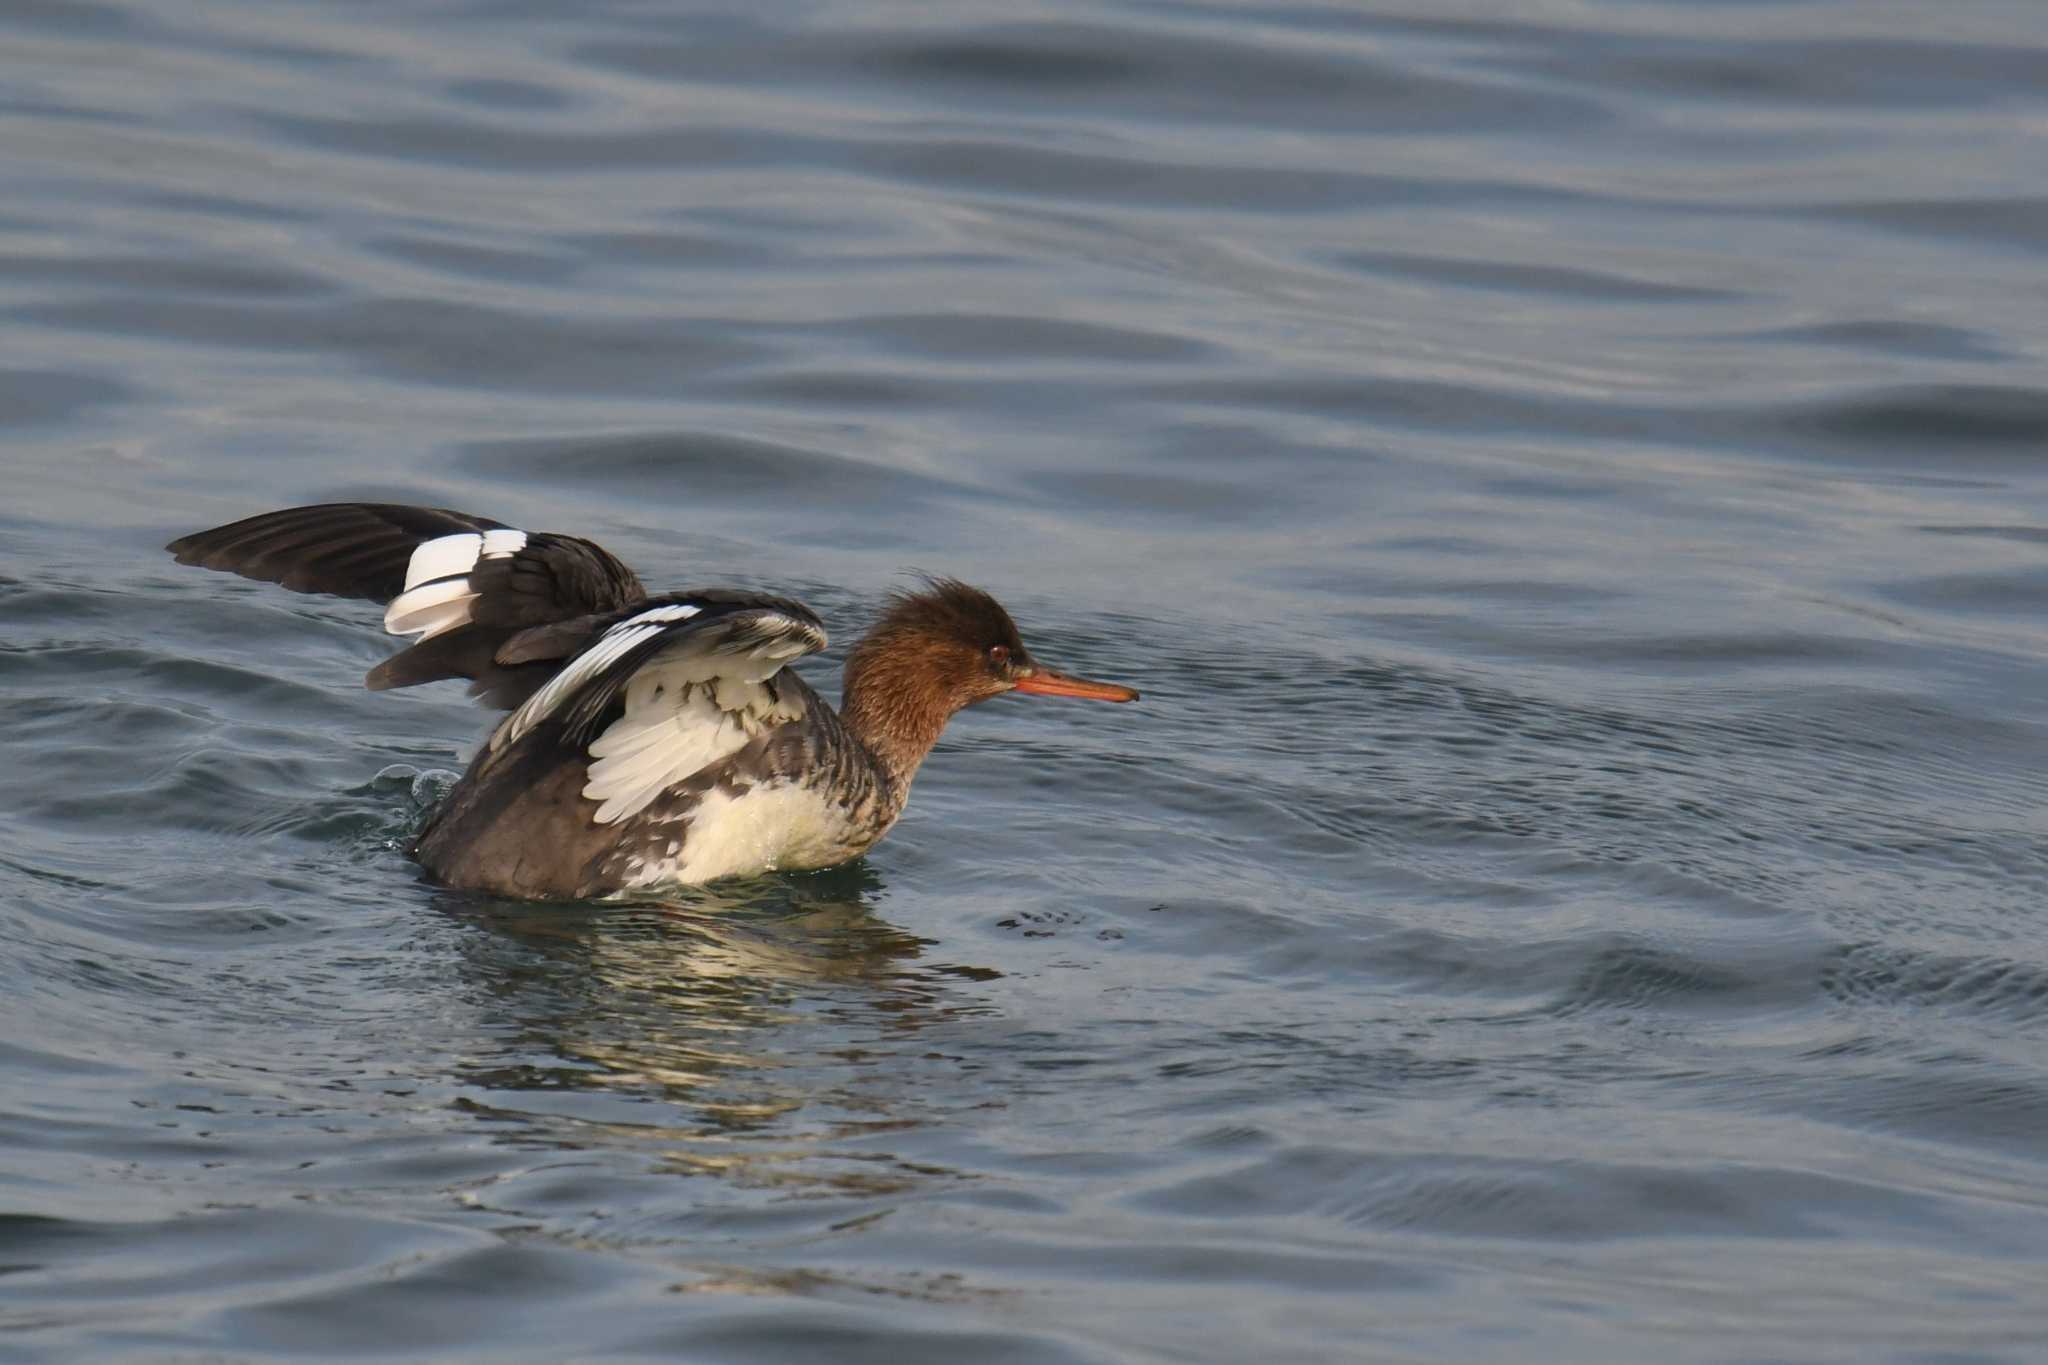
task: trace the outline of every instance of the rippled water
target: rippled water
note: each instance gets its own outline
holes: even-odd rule
[[[0,736],[0,1353],[19,1360],[674,1357],[703,1361],[2038,1361],[2048,1338],[2048,626],[2047,44],[2037,4],[1530,3],[684,6],[449,0],[431,6],[17,1],[0,8]],[[895,834],[859,865],[630,908],[523,907],[437,892],[396,850],[488,721],[454,690],[371,695],[357,681],[386,648],[371,610],[172,566],[170,536],[277,506],[345,497],[421,501],[599,538],[660,585],[729,581],[797,592],[849,643],[906,568],[953,572],[998,591],[1045,658],[1145,689],[1131,709],[1002,701],[959,719]]]

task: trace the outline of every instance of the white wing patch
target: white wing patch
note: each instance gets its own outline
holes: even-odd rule
[[[492,749],[502,747],[537,725],[580,688],[598,678],[613,662],[673,624],[700,614],[700,607],[683,604],[653,608],[613,625],[591,647],[575,657],[503,723],[490,741]]]
[[[429,582],[406,592],[394,600],[387,609],[385,627],[388,633],[399,634],[422,633],[422,640],[467,623],[471,605],[478,595],[471,592],[466,578],[456,577]]]
[[[624,714],[592,741],[584,796],[600,803],[594,820],[606,825],[642,810],[662,791],[743,747],[760,728],[746,710],[726,710],[720,705],[737,686],[758,694],[765,704],[766,692],[755,683],[724,686],[703,677],[701,662],[698,668],[651,666],[640,671],[628,686]]]
[[[499,529],[481,533],[462,533],[429,540],[416,547],[409,561],[404,590],[388,605],[384,627],[391,634],[419,634],[421,642],[470,622],[470,603],[477,599],[465,576],[480,560],[506,558],[523,549],[527,542],[526,532],[510,529]]]
[[[742,633],[760,643],[738,647],[714,624],[683,635],[639,665],[625,685],[622,715],[591,741],[584,797],[599,803],[595,818],[599,824],[615,823],[641,811],[664,791],[741,748],[761,733],[802,717],[805,705],[793,688],[776,695],[766,685],[788,661],[824,646],[823,632],[814,625],[775,612],[749,612]],[[702,612],[698,605],[672,604],[648,609],[612,626],[509,717],[489,742],[495,750],[529,732],[640,645]]]
[[[526,546],[528,537],[524,531],[508,528],[498,528],[483,533],[480,558],[500,558],[510,556]]]
[[[797,634],[795,640],[779,635],[749,650],[713,649],[687,638],[676,651],[659,654],[635,674],[626,691],[624,714],[592,741],[584,797],[600,803],[594,820],[603,825],[635,815],[667,789],[736,751],[763,732],[802,717],[805,706],[792,688],[777,698],[765,684],[792,658],[810,652],[817,628],[775,614],[755,617],[765,629],[784,623]]]

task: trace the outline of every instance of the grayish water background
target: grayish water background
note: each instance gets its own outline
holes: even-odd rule
[[[0,24],[0,1355],[12,1360],[681,1357],[703,1361],[2003,1361],[2048,1359],[2048,710],[2043,701],[2048,543],[2048,32],[2038,3],[833,4],[720,11],[650,3],[8,3]],[[173,567],[170,535],[290,503],[354,497],[427,501],[601,539],[659,585],[736,581],[799,593],[849,642],[906,567],[954,572],[998,591],[1044,657],[1146,689],[1139,708],[999,702],[963,717],[926,769],[905,824],[861,866],[704,896],[673,911],[524,909],[436,893],[394,850],[418,817],[411,775],[455,768],[487,722],[453,692],[371,696],[356,681],[385,650],[372,611]]]

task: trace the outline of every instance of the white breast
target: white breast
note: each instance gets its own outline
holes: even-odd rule
[[[663,844],[660,823],[651,823],[649,855],[627,862],[627,887],[704,883],[724,877],[831,866],[858,854],[873,842],[866,829],[855,830],[842,806],[814,789],[794,782],[771,786],[757,786],[736,797],[716,790],[707,793],[675,825],[676,835]]]

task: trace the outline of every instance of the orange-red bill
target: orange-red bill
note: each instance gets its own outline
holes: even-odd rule
[[[1117,702],[1136,701],[1140,695],[1136,689],[1116,684],[1083,679],[1042,667],[1034,667],[1032,672],[1016,680],[1014,691],[1038,695],[1072,697]]]

